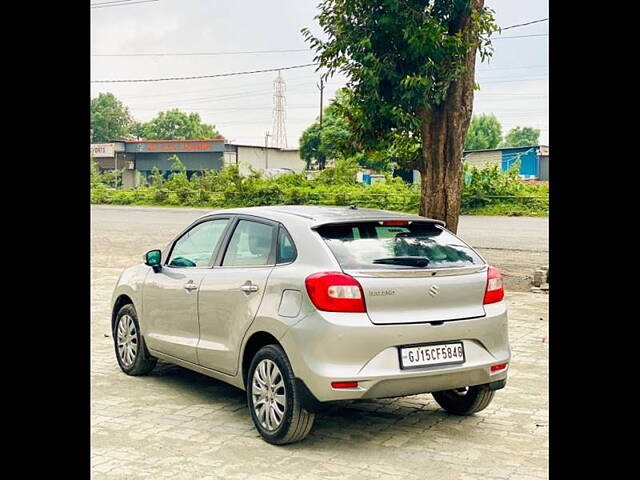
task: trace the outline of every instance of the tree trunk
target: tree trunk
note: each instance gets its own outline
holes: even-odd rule
[[[451,232],[457,233],[460,210],[463,166],[462,159],[463,148],[472,113],[474,84],[476,48],[470,48],[465,59],[465,73],[449,87],[446,98],[440,106],[420,110],[422,155],[418,168],[421,174],[421,193],[419,214],[446,222],[446,226]],[[467,27],[470,19],[470,9],[452,22],[451,34],[463,30]],[[471,9],[477,9],[483,6],[485,0],[472,0]]]

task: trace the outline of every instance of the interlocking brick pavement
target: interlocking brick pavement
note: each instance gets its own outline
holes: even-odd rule
[[[136,478],[205,479],[383,479],[539,479],[548,477],[548,296],[522,292],[508,293],[510,338],[513,354],[507,387],[499,391],[488,408],[471,417],[453,417],[442,411],[428,393],[401,398],[347,402],[317,416],[314,428],[304,442],[286,446],[272,446],[261,440],[252,423],[246,404],[244,392],[221,382],[176,366],[161,362],[148,377],[129,377],[120,371],[115,358],[110,329],[109,303],[112,291],[121,269],[94,268],[92,273],[91,364],[91,469],[93,479],[132,479]]]

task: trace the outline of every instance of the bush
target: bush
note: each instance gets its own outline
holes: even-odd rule
[[[335,166],[321,171],[314,179],[308,180],[305,174],[288,174],[273,178],[264,177],[258,172],[253,171],[248,175],[241,175],[235,165],[227,166],[218,171],[205,171],[188,179],[183,164],[175,157],[174,171],[166,181],[156,169],[146,185],[132,190],[116,190],[97,180],[94,173],[91,178],[91,203],[184,206],[222,208],[283,204],[300,205],[356,205],[360,207],[410,212],[418,212],[421,186],[406,184],[401,179],[387,176],[386,182],[368,186],[356,182],[357,164],[352,160],[339,160]],[[499,215],[548,215],[548,184],[529,185],[521,182],[515,169],[503,173],[497,166],[482,170],[465,165],[465,184],[463,189],[461,209],[464,214]]]

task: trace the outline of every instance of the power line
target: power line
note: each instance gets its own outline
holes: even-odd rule
[[[549,21],[548,17],[544,18],[527,22],[525,23],[511,25],[506,27],[502,27],[501,30],[505,30],[515,28],[521,27],[546,21]]]
[[[256,54],[288,53],[299,52],[307,52],[311,53],[311,49],[305,48],[307,49],[293,49],[271,50],[241,51],[231,51],[209,52],[195,52],[173,53],[141,53],[119,54],[92,54],[93,57],[133,57],[178,56],[212,56],[233,55]]]
[[[523,38],[532,37],[538,37],[547,36],[550,34],[546,33],[541,33],[543,34],[534,34],[526,35],[514,36],[498,37],[492,38],[492,40],[509,39]]]
[[[192,52],[172,53],[168,52],[152,53],[136,53],[114,54],[92,54],[93,57],[129,57],[180,56],[211,56],[234,55],[257,54],[288,53],[311,52],[308,47],[304,49],[285,49],[242,51],[197,52]],[[544,18],[525,23],[512,25],[506,27],[502,27],[501,30],[506,30],[520,27],[542,22],[548,20],[548,18]],[[535,34],[514,36],[498,37],[493,39],[508,39],[532,37],[544,36],[548,36],[548,33]],[[158,1],[156,0],[146,0],[149,1]]]
[[[99,2],[92,3],[89,5],[93,6],[97,6],[100,5],[109,4],[120,3],[129,2],[132,0],[111,0],[113,1]]]
[[[135,53],[113,54],[91,54],[92,57],[168,57],[191,56],[215,56],[238,55],[261,54],[290,53],[300,53],[305,52],[312,53],[311,49],[291,49],[269,50],[241,51],[198,52],[188,52],[172,53],[168,52],[150,53]],[[492,38],[492,40],[503,39],[514,39],[532,37],[548,36],[548,33],[543,33],[541,34],[536,34],[513,36],[498,37]]]
[[[297,65],[286,67],[280,67],[268,69],[249,71],[209,75],[205,75],[182,77],[172,77],[153,79],[137,79],[115,80],[92,80],[91,83],[128,83],[151,82],[185,80],[224,77],[244,75],[259,73],[274,72],[274,71],[295,69],[299,68],[303,68],[317,65],[314,63],[307,64]]]
[[[171,77],[152,79],[130,79],[108,80],[91,80],[91,83],[129,83],[152,82],[186,80],[235,76],[246,75],[258,73],[274,72],[275,71],[303,68],[318,65],[315,63],[310,63],[308,64],[297,65],[286,67],[279,67],[268,69],[249,71],[225,73],[223,74],[203,75],[182,77]]]
[[[91,4],[91,9],[106,8],[124,6],[146,3],[156,2],[159,0],[141,0],[133,2],[129,0],[124,0],[121,2],[107,2]]]

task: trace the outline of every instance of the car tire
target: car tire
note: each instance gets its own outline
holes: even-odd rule
[[[488,406],[494,397],[495,391],[489,389],[488,385],[478,385],[464,388],[466,389],[458,389],[433,392],[432,395],[436,401],[443,409],[452,414],[465,416],[471,415],[484,409]]]
[[[154,368],[157,362],[156,358],[151,356],[148,350],[141,334],[136,312],[133,304],[126,304],[118,311],[113,331],[113,336],[116,358],[122,371],[128,375],[135,376],[139,376],[147,374]]]
[[[264,440],[271,444],[282,445],[301,441],[309,434],[314,422],[315,414],[304,409],[301,404],[302,395],[295,381],[295,377],[289,361],[283,349],[278,345],[267,345],[259,350],[252,359],[248,372],[246,382],[247,399],[249,408],[254,424]]]

